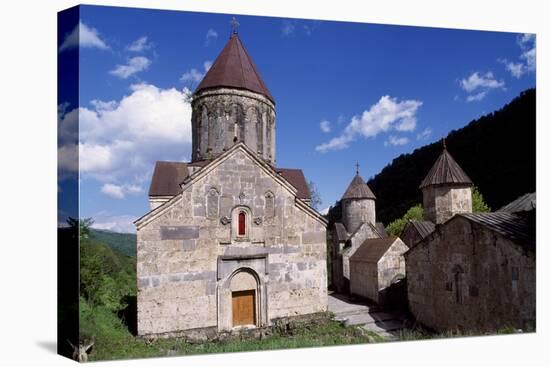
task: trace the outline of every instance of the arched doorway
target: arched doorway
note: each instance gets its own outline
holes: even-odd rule
[[[232,327],[245,326],[257,326],[258,304],[258,294],[259,284],[256,276],[250,269],[240,269],[235,273],[231,279],[230,288],[231,292],[232,320]]]

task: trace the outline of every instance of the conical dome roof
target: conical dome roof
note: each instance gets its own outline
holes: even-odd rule
[[[444,147],[443,151],[422,182],[420,186],[421,189],[428,186],[434,185],[457,184],[467,184],[472,185],[473,183],[469,177],[447,151],[446,147]]]
[[[205,89],[220,87],[237,88],[252,91],[263,95],[274,103],[274,99],[262,79],[256,67],[242,43],[237,33],[233,33],[225,46],[195,91],[195,93]]]
[[[343,195],[341,199],[371,199],[375,200],[376,198],[375,196],[368,186],[358,173],[356,174]]]

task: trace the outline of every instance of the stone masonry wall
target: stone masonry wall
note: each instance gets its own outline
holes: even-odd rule
[[[172,332],[197,328],[218,327],[229,322],[227,312],[219,308],[220,287],[228,280],[227,266],[250,266],[261,279],[261,289],[267,296],[261,306],[267,315],[267,323],[276,318],[327,311],[326,248],[325,224],[296,206],[295,197],[263,170],[242,148],[237,148],[206,175],[195,182],[180,195],[153,213],[152,219],[138,227],[137,236],[138,314],[138,334],[145,335]],[[246,208],[250,212],[248,237],[236,239],[233,223],[229,222],[234,208]],[[220,263],[220,259],[233,257],[251,258],[237,263]],[[268,197],[274,197],[274,207],[265,204]]]
[[[376,224],[375,205],[375,200],[369,199],[347,199],[342,201],[342,222],[349,233],[353,233],[362,223],[369,223]]]
[[[397,277],[405,277],[406,273],[406,269],[404,253],[409,249],[401,239],[397,238],[396,240],[388,250],[378,262],[378,290],[382,290],[390,286]]]
[[[470,186],[465,185],[463,186],[429,186],[423,189],[423,199],[424,215],[426,220],[429,220],[437,224],[443,223],[455,215],[455,214],[472,212],[472,199]]]
[[[535,258],[533,253],[528,252],[511,241],[461,217],[455,217],[418,244],[406,254],[407,285],[410,310],[420,323],[438,330],[458,329],[478,331],[494,331],[507,327],[526,328],[535,326]]]
[[[376,262],[353,261],[350,262],[350,293],[362,297],[378,302],[378,271]]]
[[[224,88],[218,88],[202,91],[193,97],[192,106],[192,161],[214,159],[232,146],[238,142],[243,142],[255,153],[267,161],[274,165],[276,156],[275,147],[275,111],[273,103],[262,95],[248,91]]]

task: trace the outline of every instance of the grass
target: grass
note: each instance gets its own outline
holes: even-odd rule
[[[261,339],[242,339],[237,335],[225,341],[194,343],[187,342],[182,338],[175,338],[159,339],[148,342],[132,335],[121,320],[111,311],[103,307],[92,307],[82,299],[81,304],[81,334],[86,339],[95,336],[95,346],[89,356],[89,361],[151,357],[185,355],[209,353],[237,352],[284,349],[356,344],[385,341],[382,337],[374,333],[352,326],[345,326],[340,322],[332,320],[322,324],[298,327],[294,329],[289,333],[276,332]]]
[[[508,334],[512,334],[523,333],[523,331],[517,330],[511,327],[504,327],[496,331],[492,332],[471,331],[451,330],[440,332],[434,332],[418,327],[414,329],[406,329],[400,330],[397,336],[399,341],[421,340],[430,339],[434,339],[453,338],[460,337],[483,336],[490,336]],[[526,330],[526,332],[530,332],[533,330]]]

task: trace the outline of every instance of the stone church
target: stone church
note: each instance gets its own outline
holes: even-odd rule
[[[309,205],[310,195],[302,170],[276,167],[276,124],[275,101],[235,31],[192,96],[192,162],[156,162],[149,193],[150,211],[135,222],[137,230],[138,334],[142,336],[183,335],[187,333],[218,332],[269,326],[277,319],[320,313],[327,311],[326,220]]]
[[[495,212],[487,213],[472,213],[471,180],[444,147],[443,151],[420,186],[423,194],[425,220],[418,223],[410,223],[403,233],[407,239],[410,249],[405,253],[409,310],[419,323],[436,330],[466,330],[476,332],[496,331],[505,328],[534,330],[536,310],[535,273],[536,254],[535,237],[535,194],[528,194]]]
[[[331,229],[331,264],[332,286],[337,293],[349,293],[351,280],[350,271],[350,259],[360,246],[367,245],[367,240],[385,238],[387,234],[382,223],[376,223],[376,198],[357,170],[356,174],[350,183],[337,205],[329,211],[329,217],[333,223]],[[364,284],[355,286],[356,289],[368,286]]]

